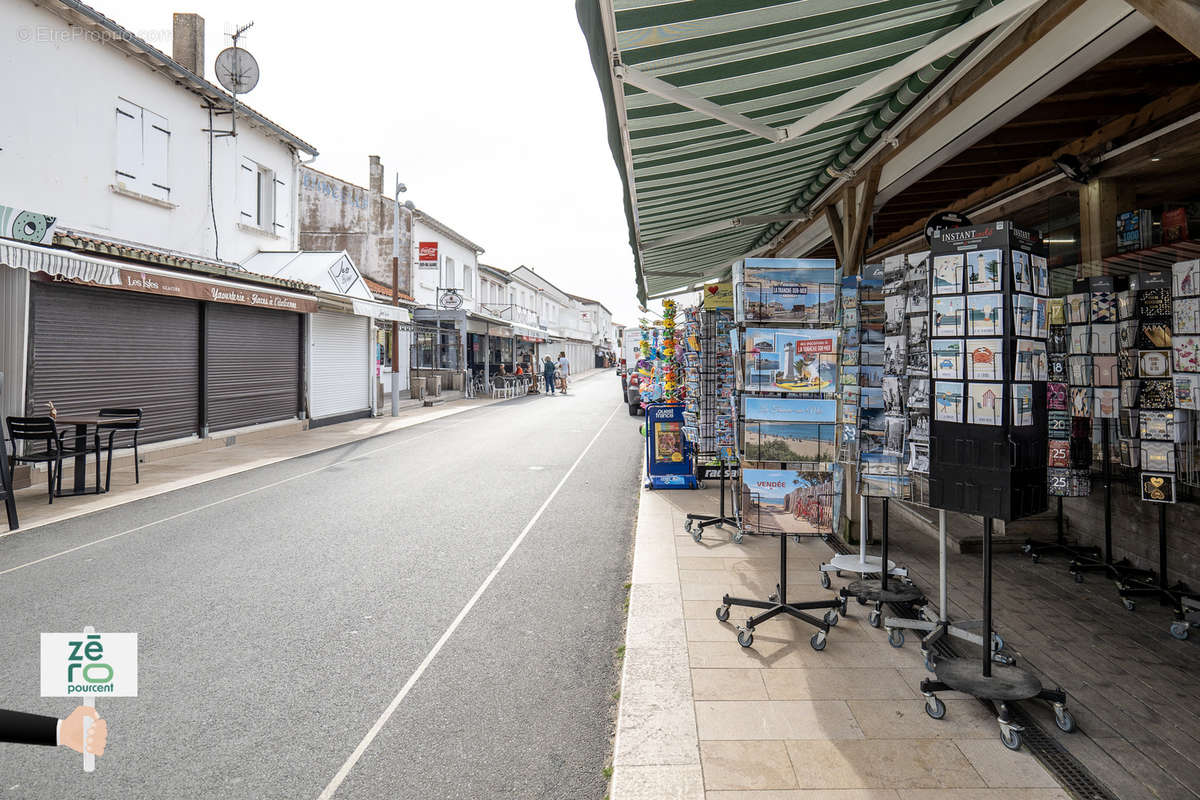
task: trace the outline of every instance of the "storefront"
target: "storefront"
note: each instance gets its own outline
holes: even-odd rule
[[[15,325],[9,323],[4,334],[26,343],[27,370],[22,371],[23,414],[43,414],[51,401],[61,413],[93,413],[103,407],[138,407],[144,410],[144,442],[166,441],[301,417],[304,412],[302,346],[305,314],[317,310],[314,296],[280,288],[303,285],[259,277],[260,283],[235,281],[106,259],[40,246],[3,242],[0,247],[7,298],[23,294],[28,299]]]
[[[314,427],[372,415],[383,403],[377,385],[381,384],[383,362],[380,356],[390,354],[392,321],[408,328],[410,315],[406,308],[378,303],[353,262],[344,251],[314,251],[310,252],[264,252],[247,260],[246,269],[263,274],[305,282],[317,286],[317,310],[311,315],[306,338],[308,356],[307,411]],[[390,385],[381,388],[383,397],[390,393]]]

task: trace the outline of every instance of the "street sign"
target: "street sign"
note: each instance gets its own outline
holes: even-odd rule
[[[439,306],[444,309],[449,310],[457,310],[462,306],[463,300],[457,289],[447,289],[441,295],[439,299]]]
[[[423,269],[439,269],[439,243],[436,241],[423,241],[419,242],[418,255],[418,268]]]

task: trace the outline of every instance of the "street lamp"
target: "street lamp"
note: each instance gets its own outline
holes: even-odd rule
[[[392,305],[397,308],[399,304],[398,292],[400,241],[400,195],[408,190],[406,185],[401,183],[397,174],[395,188],[392,272]],[[399,416],[399,398],[400,386],[399,363],[399,325],[397,320],[392,320],[392,364],[391,397],[392,417]],[[415,208],[413,201],[406,201],[403,205],[410,215]]]

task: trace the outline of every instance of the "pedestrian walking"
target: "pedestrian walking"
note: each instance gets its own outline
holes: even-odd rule
[[[543,366],[544,381],[548,391],[551,395],[555,393],[555,374],[556,366],[549,356],[545,356]]]
[[[560,387],[561,391],[565,394],[567,390],[567,385],[569,370],[569,361],[564,352],[560,351],[558,361],[558,377],[561,382]]]

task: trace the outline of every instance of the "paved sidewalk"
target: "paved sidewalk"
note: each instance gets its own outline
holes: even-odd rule
[[[738,645],[734,624],[744,622],[748,609],[734,607],[729,623],[719,623],[713,615],[725,592],[765,598],[777,581],[778,539],[749,536],[738,546],[720,529],[709,529],[699,544],[682,531],[687,512],[716,513],[717,491],[642,491],[636,534],[629,613],[611,791],[611,800],[814,800],[827,797],[843,800],[1065,800],[1069,796],[1029,753],[1008,751],[999,740],[995,717],[977,700],[951,692],[940,693],[949,711],[939,722],[926,716],[917,686],[926,674],[918,647],[892,648],[883,631],[868,627],[865,610],[851,602],[850,615],[831,630],[823,653],[810,649],[811,627],[780,616],[756,629],[752,648]],[[795,598],[828,598],[818,583],[817,565],[831,555],[826,543],[813,539],[789,545],[789,594]]]
[[[489,398],[455,400],[429,408],[423,406],[403,411],[397,417],[385,416],[296,431],[219,448],[167,457],[153,457],[141,465],[141,483],[135,484],[133,458],[116,458],[113,463],[111,491],[106,494],[56,498],[52,505],[47,502],[45,473],[35,473],[32,485],[17,492],[20,529],[15,531],[2,530],[0,537],[28,531],[35,528],[300,456],[367,439],[503,401]],[[94,465],[88,464],[87,486],[94,486]],[[72,473],[69,467],[64,475],[64,486],[68,485]]]

